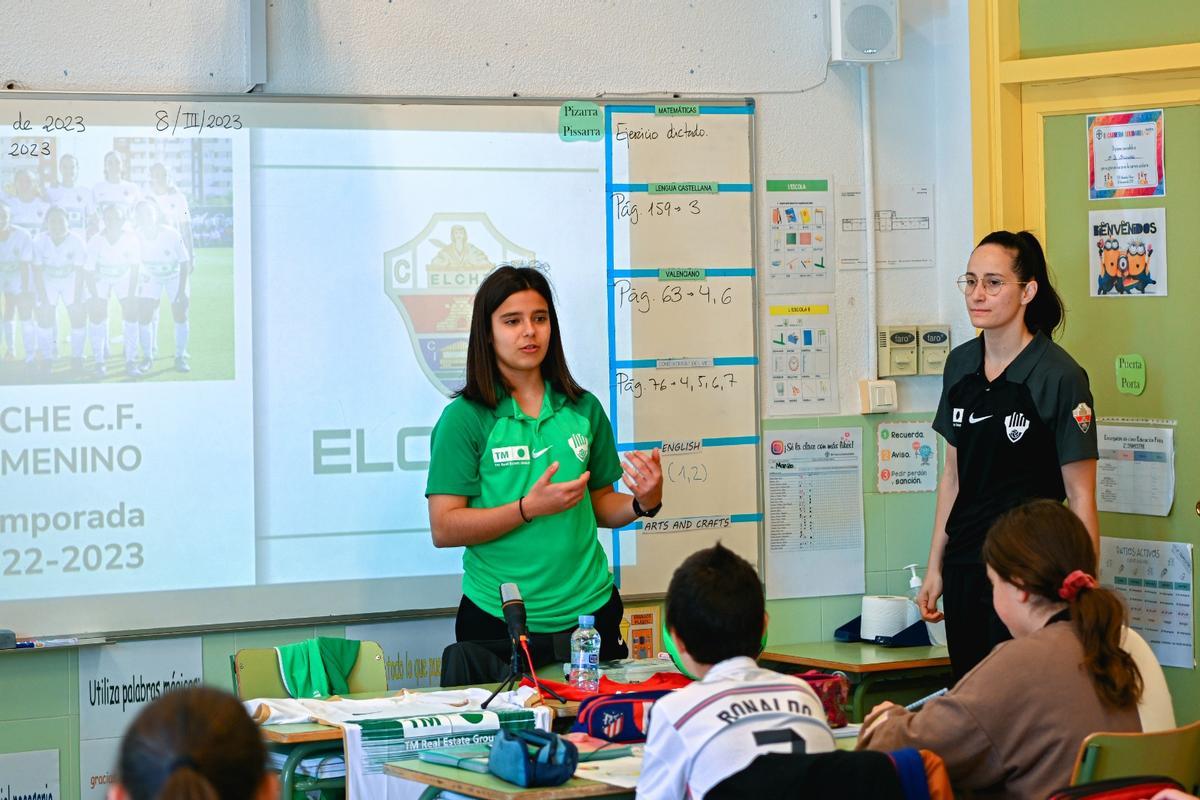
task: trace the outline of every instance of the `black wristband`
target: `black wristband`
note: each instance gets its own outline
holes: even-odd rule
[[[525,498],[523,495],[518,501],[518,507],[519,513],[525,523],[530,523],[534,520],[526,515],[523,509],[523,501]]]
[[[637,518],[644,517],[648,517],[652,518],[658,514],[662,507],[662,502],[650,509],[643,509],[635,496],[632,502],[632,508]]]

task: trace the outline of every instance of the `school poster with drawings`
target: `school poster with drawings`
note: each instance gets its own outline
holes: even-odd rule
[[[1120,209],[1089,212],[1089,286],[1091,297],[1138,297],[1167,295],[1167,257],[1165,208]]]
[[[770,225],[768,269],[766,279],[766,293],[811,292],[833,293],[835,272],[832,268],[833,260],[829,248],[829,223],[832,212],[832,197],[829,179],[767,179],[766,186]]]

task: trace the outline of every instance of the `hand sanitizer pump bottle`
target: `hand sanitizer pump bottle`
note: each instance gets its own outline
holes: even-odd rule
[[[922,619],[918,602],[918,595],[923,582],[917,574],[918,565],[914,563],[903,567],[911,571],[911,576],[909,582],[909,587],[907,595],[910,601],[907,611],[906,621],[906,625],[911,625]]]

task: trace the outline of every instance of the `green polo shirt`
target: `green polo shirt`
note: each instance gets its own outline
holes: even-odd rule
[[[432,433],[426,496],[438,494],[466,496],[470,508],[491,508],[515,501],[525,495],[554,460],[560,464],[552,482],[571,481],[590,469],[589,490],[611,485],[623,474],[609,420],[596,397],[587,392],[575,403],[546,384],[542,408],[536,419],[525,415],[511,395],[503,394],[494,410],[459,396],[446,407]],[[502,616],[498,585],[516,582],[525,602],[531,632],[556,632],[573,626],[579,614],[594,612],[607,601],[613,584],[606,557],[597,537],[597,525],[589,493],[579,503],[560,513],[536,518],[489,542],[466,547],[463,556],[463,592],[476,606],[497,617]]]

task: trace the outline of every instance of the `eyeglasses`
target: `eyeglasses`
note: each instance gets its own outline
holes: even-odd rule
[[[970,274],[965,274],[956,279],[956,283],[964,295],[971,295],[978,284],[982,283],[985,293],[990,296],[997,296],[1004,285],[1012,284],[1024,286],[1030,281],[1006,281],[996,276],[988,275],[980,279]]]

